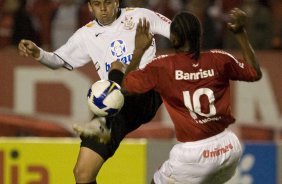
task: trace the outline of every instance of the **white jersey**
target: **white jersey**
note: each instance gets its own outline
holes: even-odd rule
[[[150,10],[142,8],[123,8],[121,11],[117,19],[110,25],[105,26],[101,25],[95,20],[89,23],[75,32],[70,38],[67,43],[54,52],[59,57],[65,62],[65,67],[72,69],[82,66],[91,61],[93,62],[101,79],[108,79],[108,73],[111,63],[117,60],[127,64],[129,64],[132,59],[135,43],[135,39],[136,27],[140,18],[146,18],[150,24],[150,32],[153,34],[158,34],[169,38],[170,32],[170,20],[159,14]],[[139,68],[143,68],[149,62],[154,58],[156,50],[157,49],[154,41],[142,57]]]

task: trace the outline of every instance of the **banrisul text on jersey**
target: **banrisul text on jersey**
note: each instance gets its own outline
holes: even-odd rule
[[[214,71],[213,69],[205,70],[199,69],[199,71],[198,72],[188,73],[190,72],[185,72],[181,70],[175,70],[175,79],[178,80],[195,80],[202,79],[210,77],[213,77],[214,75]]]

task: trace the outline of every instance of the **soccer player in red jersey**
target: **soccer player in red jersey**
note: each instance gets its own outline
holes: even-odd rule
[[[145,67],[144,69],[136,70],[142,55],[150,45],[152,37],[148,30],[150,26],[146,20],[140,20],[137,29],[135,44],[135,48],[132,61],[125,71],[125,77],[123,81],[123,88],[130,93],[143,93],[153,89],[159,92],[174,124],[177,139],[179,142],[172,149],[168,160],[164,162],[160,169],[154,174],[153,183],[160,184],[174,183],[181,184],[211,183],[220,184],[229,180],[234,174],[242,152],[240,143],[236,135],[231,131],[227,129],[230,124],[234,123],[235,119],[231,113],[230,94],[230,80],[247,81],[249,82],[258,81],[262,76],[261,70],[245,30],[246,14],[237,8],[230,11],[230,21],[227,25],[228,29],[233,32],[241,48],[241,51],[244,59],[237,59],[230,54],[222,50],[212,50],[205,52],[200,51],[201,33],[201,25],[197,17],[188,12],[182,12],[175,16],[171,24],[170,31],[171,31],[170,40],[177,54],[159,57]]]

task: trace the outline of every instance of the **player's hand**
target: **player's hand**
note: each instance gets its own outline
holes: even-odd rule
[[[231,10],[229,14],[230,20],[227,24],[227,28],[234,33],[237,33],[242,32],[245,27],[246,24],[247,14],[243,11],[238,8],[235,8]]]
[[[34,58],[39,58],[40,54],[40,50],[38,46],[36,44],[29,40],[26,40],[22,39],[18,45],[19,54],[23,56],[32,56]]]
[[[135,40],[135,50],[137,50],[137,49],[142,51],[145,52],[152,43],[153,36],[150,32],[150,24],[144,17],[143,21],[142,19],[139,19],[139,20],[136,31]]]

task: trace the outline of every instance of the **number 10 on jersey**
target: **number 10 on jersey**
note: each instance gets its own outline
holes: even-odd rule
[[[198,117],[198,115],[205,117],[210,117],[216,115],[216,109],[214,104],[215,100],[214,94],[212,90],[208,88],[198,88],[194,93],[190,93],[190,91],[183,91],[184,103],[188,110],[189,110],[190,114],[193,119],[197,119]],[[201,112],[204,110],[202,109],[203,105],[204,105],[205,108],[206,104],[202,104],[201,103],[200,98],[203,94],[204,95],[207,97],[208,101],[209,102],[207,111],[205,111],[209,113]]]

